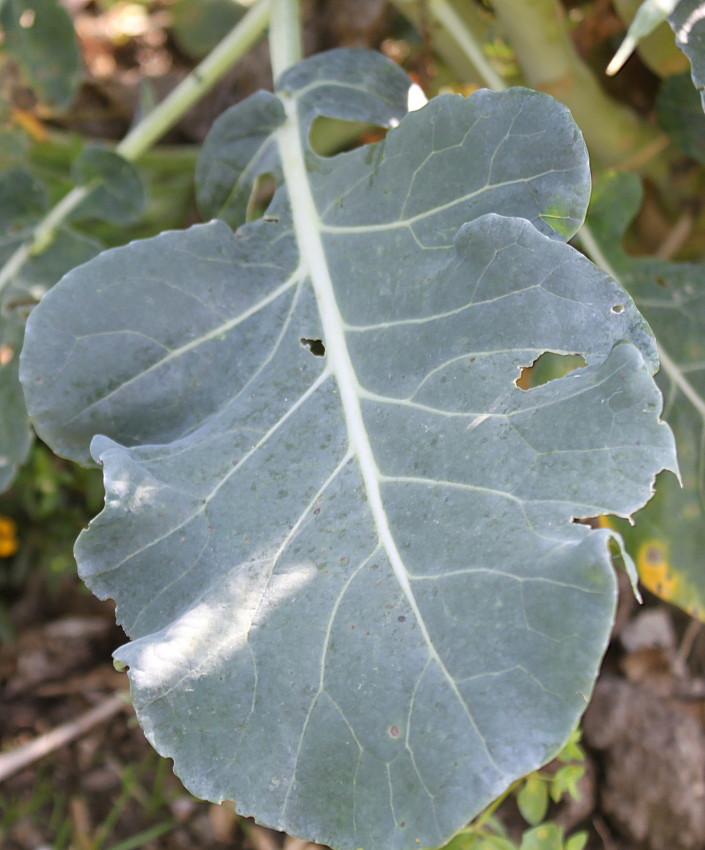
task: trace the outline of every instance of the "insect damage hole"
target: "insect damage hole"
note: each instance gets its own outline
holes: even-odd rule
[[[317,339],[301,338],[300,341],[301,345],[309,350],[314,356],[321,357],[325,356],[325,347],[321,339]]]
[[[521,367],[521,374],[515,381],[515,385],[521,390],[529,390],[565,376],[576,369],[581,368],[587,365],[586,361],[580,354],[563,354],[549,351],[545,351],[536,358],[531,364]]]

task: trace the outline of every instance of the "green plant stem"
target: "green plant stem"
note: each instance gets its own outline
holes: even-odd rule
[[[259,0],[216,47],[162,102],[131,130],[114,150],[130,161],[136,160],[158,141],[170,127],[214,85],[232,65],[251,48],[264,33],[269,19],[270,9],[270,0]],[[90,185],[75,187],[56,204],[34,230],[31,238],[18,247],[0,271],[0,293],[7,287],[24,264],[33,254],[40,253],[50,242],[56,230],[88,195],[95,186]]]
[[[506,83],[485,54],[482,45],[488,27],[476,8],[465,0],[427,0],[425,11],[429,19],[430,36],[435,50],[463,81],[478,77],[487,87],[497,90],[506,89]],[[424,25],[419,0],[392,0],[393,4],[419,29]]]
[[[465,24],[463,19],[453,5],[447,0],[433,0],[430,4],[430,11],[432,15],[445,29],[448,33],[453,35],[459,47],[463,50],[477,70],[488,87],[497,90],[501,90],[507,87],[502,77],[493,67],[484,53],[482,45],[475,37],[473,30]]]
[[[630,110],[613,101],[601,88],[591,70],[577,54],[566,29],[564,11],[558,0],[493,0],[493,6],[515,52],[528,85],[553,96],[568,106],[583,132],[594,162],[599,167],[612,167],[640,169],[669,143],[664,134],[644,122]]]
[[[269,40],[272,69],[275,81],[290,67],[300,61],[302,56],[300,4],[299,0],[271,0],[271,14]]]
[[[270,0],[260,0],[245,15],[232,30],[195,69],[152,111],[123,140],[115,150],[128,160],[134,161],[149,148],[193,105],[225,74],[235,61],[247,53],[263,34],[269,20]]]
[[[34,142],[30,148],[30,156],[35,172],[40,178],[46,175],[52,176],[58,172],[64,174],[68,169],[80,150],[76,135],[63,130],[47,129],[47,139],[41,142]],[[193,171],[201,145],[176,143],[174,144],[163,144],[145,151],[139,156],[141,166],[158,168],[163,165],[169,169],[181,169]],[[119,142],[104,140],[100,143],[108,150],[116,151]]]

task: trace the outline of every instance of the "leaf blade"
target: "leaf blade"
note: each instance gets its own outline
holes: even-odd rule
[[[582,219],[587,192],[585,151],[565,110],[546,97],[519,90],[472,99],[446,98],[407,118],[380,145],[325,161],[307,148],[308,128],[317,107],[306,96],[307,67],[317,91],[325,60],[296,68],[301,88],[284,83],[278,96],[288,117],[274,132],[287,189],[279,189],[266,218],[230,234],[223,224],[206,225],[106,253],[53,290],[30,318],[22,375],[41,432],[82,458],[92,433],[92,456],[105,467],[106,507],[76,546],[81,573],[97,594],[119,596],[119,616],[133,640],[115,656],[130,667],[134,703],[147,735],[195,792],[211,799],[235,798],[241,811],[295,834],[343,848],[438,845],[516,778],[536,768],[560,749],[587,700],[610,629],[615,590],[608,552],[609,530],[591,530],[572,519],[610,509],[626,517],[648,497],[656,470],[673,464],[673,438],[657,419],[661,401],[650,377],[656,365],[653,340],[627,295],[560,239]],[[179,370],[158,376],[137,345],[123,355],[103,345],[106,315],[126,342],[146,320],[144,303],[116,284],[132,266],[215,307],[189,332],[182,301],[152,298],[151,315],[166,316],[158,343],[178,353]],[[586,367],[528,392],[515,385],[520,370],[545,350],[583,355]],[[101,356],[120,366],[125,407],[101,406],[115,373],[101,384],[98,403],[76,433],[64,423],[97,389],[85,370]],[[155,392],[185,400],[173,417],[156,418],[143,401]],[[224,324],[237,330],[219,356],[197,360]],[[74,306],[91,295],[98,333],[79,325]],[[69,400],[63,409],[30,390],[38,376]],[[66,359],[81,333],[90,341],[92,357]],[[46,349],[50,326],[63,328],[63,351]],[[314,356],[310,340],[320,340],[326,357]],[[512,706],[512,723],[497,706]]]

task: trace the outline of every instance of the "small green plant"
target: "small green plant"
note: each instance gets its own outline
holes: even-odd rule
[[[580,745],[580,731],[576,728],[571,734],[568,741],[551,765],[552,770],[539,770],[522,779],[518,780],[474,821],[455,836],[443,850],[582,850],[588,839],[588,834],[584,830],[565,837],[564,830],[549,818],[549,807],[551,802],[558,803],[568,795],[575,800],[581,799],[578,784],[585,772],[585,754]],[[510,797],[514,797],[520,813],[529,826],[522,834],[518,843],[509,837],[506,826],[495,814],[498,808]]]

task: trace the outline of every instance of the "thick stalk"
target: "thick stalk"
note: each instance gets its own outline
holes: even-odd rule
[[[393,4],[419,29],[423,27],[425,14],[433,47],[462,82],[478,80],[489,88],[496,90],[506,89],[506,84],[485,53],[482,46],[489,26],[476,7],[464,0],[428,0],[423,7],[415,0],[392,0]]]
[[[274,80],[276,81],[286,69],[297,63],[302,58],[300,0],[271,0],[271,17],[269,38],[270,48],[270,55]]]
[[[528,85],[553,96],[568,106],[583,133],[596,166],[639,169],[667,146],[668,140],[661,132],[640,120],[634,113],[614,101],[604,93],[590,69],[577,54],[566,29],[564,11],[558,0],[493,0],[493,6],[515,52]]]
[[[235,62],[249,50],[264,33],[269,19],[270,0],[259,0],[219,44],[163,101],[132,129],[115,150],[129,161],[135,161],[152,146],[192,106],[212,87]],[[31,239],[21,245],[11,256],[0,271],[0,292],[6,288],[30,256],[43,250],[51,240],[56,230],[86,197],[94,186],[76,186],[54,206],[34,230]]]

